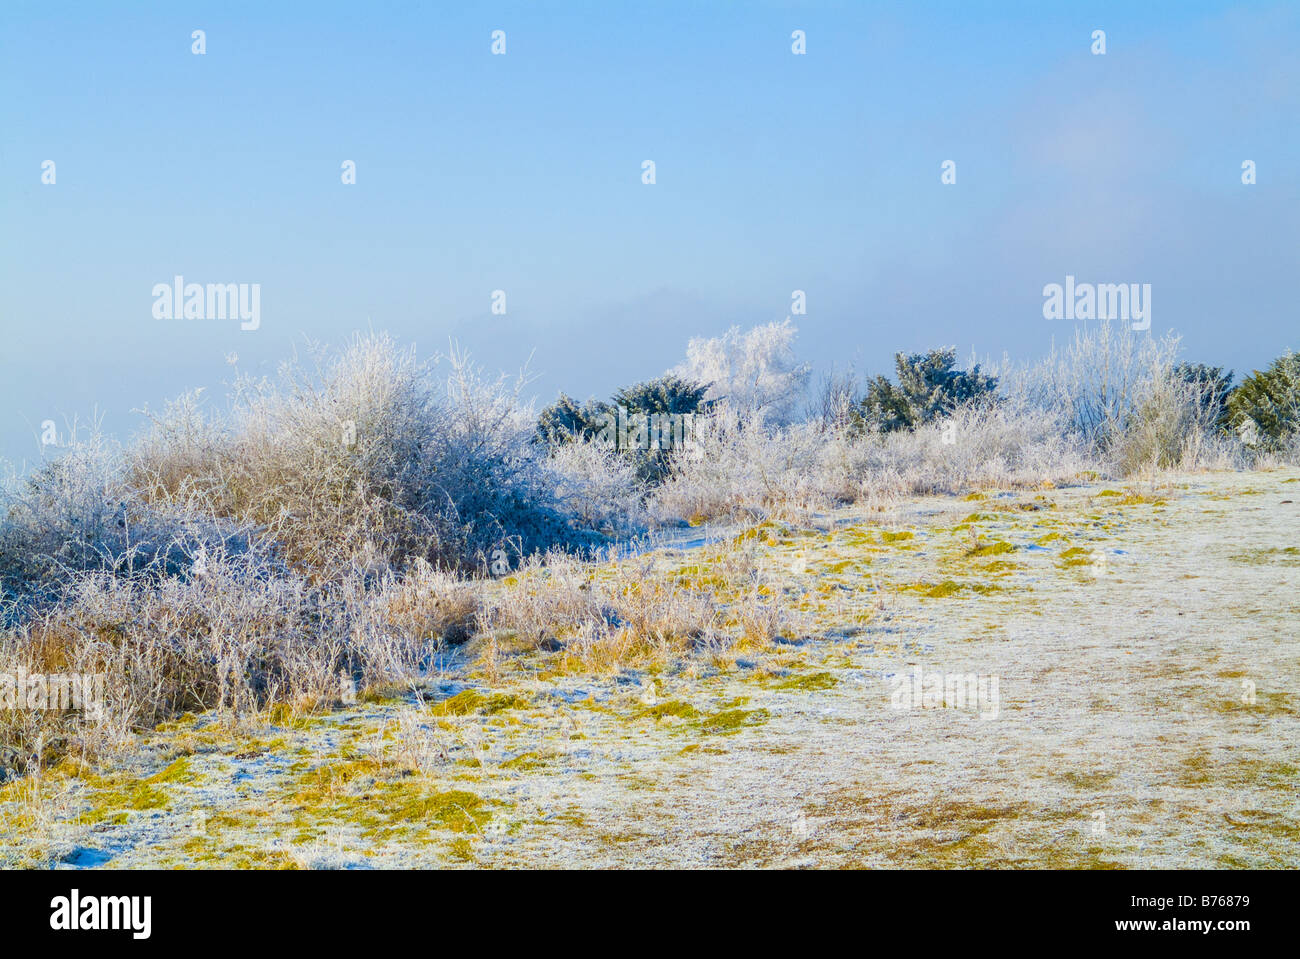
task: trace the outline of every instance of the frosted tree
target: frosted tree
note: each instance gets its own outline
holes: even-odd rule
[[[773,425],[787,425],[793,420],[804,396],[810,374],[810,366],[798,362],[792,349],[797,330],[788,317],[784,321],[765,324],[743,333],[734,325],[720,338],[692,338],[688,344],[686,362],[670,371],[685,380],[710,384],[705,399],[725,402],[740,412],[761,412],[765,421]]]

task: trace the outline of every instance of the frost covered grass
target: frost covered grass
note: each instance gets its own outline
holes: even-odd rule
[[[110,763],[62,762],[0,787],[0,863],[168,867],[305,868],[604,865],[990,867],[1282,867],[1295,862],[1296,685],[1288,640],[1295,609],[1276,600],[1296,587],[1294,469],[1101,483],[1063,489],[913,498],[884,513],[843,508],[817,529],[771,520],[686,548],[680,544],[588,563],[563,555],[539,556],[500,580],[471,581],[420,568],[386,585],[385,629],[435,630],[480,609],[490,623],[451,660],[404,689],[364,691],[355,707],[301,716],[285,705],[245,717],[209,712],[162,724]],[[897,703],[895,682],[916,664],[935,674],[998,676],[997,716],[970,701]],[[658,590],[709,603],[665,613]],[[565,623],[605,630],[593,645]],[[1097,809],[1107,811],[1108,832],[1093,829]]]
[[[668,480],[648,498],[653,516],[696,523],[719,517],[764,516],[785,510],[824,510],[844,505],[885,504],[906,495],[1067,484],[1100,477],[1125,478],[1210,469],[1267,468],[1296,462],[1300,432],[1292,432],[1270,446],[1255,442],[1246,430],[1225,427],[1222,400],[1213,382],[1188,376],[1180,365],[1177,337],[1152,338],[1106,323],[1078,332],[1068,345],[1031,364],[1005,360],[993,370],[997,390],[967,401],[945,403],[941,384],[929,384],[927,417],[910,429],[885,429],[860,414],[870,408],[850,376],[826,378],[806,422],[790,423],[784,415],[769,420],[763,406],[748,402],[734,406],[721,396],[714,412],[700,422],[696,435],[702,450],[675,453]],[[784,361],[785,345],[771,359]],[[696,344],[696,354],[712,353]]]
[[[907,496],[1061,486],[1102,477],[1156,477],[1174,471],[1272,466],[1297,460],[1294,436],[1256,447],[1221,426],[1207,383],[1178,374],[1177,343],[1099,328],[1036,364],[1000,366],[996,393],[947,406],[936,393],[911,429],[886,429],[857,415],[864,407],[851,381],[833,379],[806,422],[793,416],[808,370],[792,359],[792,326],[774,324],[751,335],[693,342],[683,374],[712,376],[709,410],[698,415],[691,442],[664,452],[665,470],[650,476],[620,451],[583,438],[551,446],[538,440],[537,417],[521,396],[527,381],[487,377],[458,352],[425,363],[381,334],[360,335],[335,353],[316,349],[285,364],[274,381],[237,377],[225,408],[211,409],[190,393],[150,417],[147,432],[123,448],[92,432],[27,476],[9,480],[0,503],[0,673],[102,675],[108,710],[92,723],[69,711],[0,710],[0,775],[39,770],[66,756],[100,757],[130,744],[135,733],[190,711],[246,715],[279,708],[304,714],[371,691],[414,686],[455,647],[471,651],[491,685],[519,651],[556,652],[555,671],[612,674],[630,665],[662,670],[686,657],[722,663],[802,630],[800,612],[783,599],[789,576],[756,565],[741,536],[716,542],[680,569],[612,547],[651,531],[714,521],[761,523],[784,518],[806,529],[833,508],[884,509]]]
[[[824,510],[846,505],[884,505],[909,494],[956,493],[983,487],[1009,488],[1073,482],[1095,467],[1083,444],[1063,431],[1058,415],[1042,411],[993,407],[957,409],[943,420],[906,432],[854,434],[846,427],[809,422],[779,429],[766,429],[760,421],[725,410],[713,416],[697,434],[704,451],[699,458],[678,457],[669,480],[651,496],[652,508],[661,519],[680,519],[695,523],[722,517],[765,516],[772,512]]]

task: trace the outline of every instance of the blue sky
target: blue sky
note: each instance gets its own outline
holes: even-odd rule
[[[531,353],[537,397],[603,395],[681,361],[688,338],[785,318],[793,289],[807,292],[798,349],[815,367],[887,371],[894,352],[954,344],[965,354],[1035,356],[1072,335],[1070,323],[1042,318],[1043,285],[1064,280],[1152,284],[1153,332],[1179,331],[1189,358],[1248,371],[1298,343],[1295,300],[1300,244],[1300,5],[1214,2],[1028,3],[587,3],[445,4],[7,3],[0,7],[0,324],[0,456],[13,462],[36,455],[40,421],[103,413],[107,428],[125,438],[141,423],[130,411],[200,385],[220,394],[233,351],[242,370],[270,372],[305,337],[337,344],[358,328],[386,329],[430,355],[455,338],[487,366],[514,371]],[[242,332],[233,320],[154,320],[152,287],[179,274],[192,282],[261,284],[261,328]],[[1106,30],[1107,55],[1091,55],[1092,30]],[[489,312],[494,289],[507,291],[507,315]],[[806,31],[807,55],[791,54],[792,30]],[[957,162],[957,184],[940,183],[941,162]],[[491,32],[505,30],[507,54],[491,55]],[[342,161],[356,161],[357,184],[340,183]],[[206,31],[206,55],[191,54],[192,30]],[[1240,183],[1244,159],[1256,161],[1258,183]],[[55,160],[57,183],[41,184],[42,161]],[[644,159],[655,160],[657,183],[640,182]]]

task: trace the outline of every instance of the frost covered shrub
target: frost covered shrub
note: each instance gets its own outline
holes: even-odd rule
[[[605,427],[599,438],[604,441],[612,431],[616,448],[631,460],[638,478],[649,486],[661,482],[667,471],[670,452],[693,441],[694,420],[713,405],[703,399],[709,388],[669,374],[656,379],[620,389],[613,397],[611,406],[606,409]]]
[[[652,509],[660,519],[696,522],[781,508],[824,509],[846,504],[879,502],[916,493],[953,493],[979,486],[1025,486],[1072,481],[1089,468],[1088,446],[1067,430],[1058,414],[1025,406],[976,402],[913,430],[885,431],[830,426],[820,421],[778,429],[765,429],[760,420],[726,409],[705,421],[700,437],[703,455],[675,457],[669,480],[652,496]]]
[[[317,583],[291,570],[269,565],[254,550],[237,555],[211,553],[182,576],[133,580],[103,569],[75,574],[57,604],[37,610],[21,624],[0,634],[0,673],[77,674],[104,676],[102,716],[47,710],[0,710],[0,743],[12,749],[7,765],[21,769],[36,755],[46,764],[67,753],[102,754],[134,733],[186,712],[216,711],[241,716],[282,704],[302,710],[347,700],[352,694],[405,682],[429,668],[440,645],[464,642],[473,632],[478,611],[477,586],[418,562],[400,579],[390,571],[372,582],[358,573],[335,582]]]
[[[590,400],[582,404],[562,392],[557,399],[540,412],[536,429],[538,442],[554,448],[570,442],[591,441],[600,433],[608,404],[598,401]]]
[[[722,640],[723,619],[716,595],[683,587],[676,576],[664,572],[652,557],[630,559],[609,569],[611,575],[592,578],[589,568],[575,562],[571,556],[536,554],[528,559],[508,589],[486,596],[480,622],[483,632],[517,647],[549,646],[562,649],[561,667],[613,673],[630,664],[661,663],[688,650],[711,646]]]
[[[642,503],[645,487],[634,463],[601,443],[577,441],[561,444],[554,449],[545,466],[552,487],[562,510],[574,518],[580,527],[618,535],[626,535],[644,527],[644,511]]]
[[[853,422],[863,397],[856,377],[850,372],[833,372],[820,377],[808,408],[808,419],[826,428],[847,427]]]
[[[336,672],[345,665],[349,629],[340,626],[336,608],[299,577],[269,576],[256,556],[247,553],[240,556],[212,555],[185,576],[150,580],[132,579],[103,569],[75,574],[57,605],[35,611],[21,626],[0,635],[0,673],[73,674],[103,676],[103,713],[98,716],[49,710],[0,710],[0,740],[30,759],[37,755],[45,762],[67,752],[95,752],[129,737],[132,731],[191,710],[227,709],[244,711],[305,695],[335,694],[340,684]]]
[[[1003,395],[1023,406],[1062,412],[1066,427],[1103,450],[1149,397],[1152,383],[1168,381],[1178,353],[1178,338],[1169,336],[1160,339],[1136,335],[1125,325],[1103,321],[1092,328],[1076,328],[1074,340],[1062,350],[1055,347],[1044,359],[1026,365],[1005,364],[1005,369],[998,371]]]
[[[977,401],[910,432],[892,432],[866,436],[850,445],[848,457],[852,468],[851,477],[862,489],[885,488],[899,496],[920,493],[955,493],[975,487],[1024,487],[1038,485],[1046,481],[1057,484],[1076,479],[1088,466],[1083,445],[1065,433],[1058,418],[1052,412],[1003,404],[994,406]]]
[[[446,513],[462,532],[461,564],[482,567],[491,551],[509,540],[526,554],[558,547],[580,548],[594,545],[598,541],[565,511],[544,451],[532,442],[535,426],[535,412],[520,402],[519,393],[526,384],[522,377],[511,385],[504,377],[491,381],[453,350],[447,382],[447,400],[451,423],[432,480],[433,495],[428,502],[446,504]]]
[[[471,638],[479,608],[479,600],[474,582],[435,569],[425,562],[419,561],[400,578],[389,574],[376,592],[367,609],[367,615],[373,628],[388,631],[407,640],[417,640],[422,637],[432,637],[456,646]]]
[[[573,443],[599,445],[616,452],[632,465],[636,478],[644,484],[658,484],[666,473],[670,450],[689,441],[694,418],[712,405],[703,400],[708,387],[669,374],[616,391],[610,403],[591,401],[581,406],[562,392],[557,400],[542,411],[537,424],[537,439],[555,451]]]
[[[694,338],[689,341],[686,362],[670,372],[692,383],[708,384],[706,399],[717,402],[725,400],[732,409],[744,414],[761,413],[769,424],[782,426],[793,422],[803,400],[810,376],[810,368],[796,360],[793,347],[797,330],[788,317],[783,322],[765,324],[742,334],[739,327],[733,327],[721,338]]]
[[[760,412],[738,410],[725,402],[712,414],[695,422],[694,449],[678,451],[671,456],[668,477],[651,499],[652,513],[661,520],[682,520],[695,523],[714,518],[767,509],[776,504],[799,500],[816,488],[814,468],[824,439],[811,427],[767,427]]]
[[[1225,416],[1229,427],[1265,451],[1278,452],[1294,444],[1300,431],[1300,354],[1288,352],[1275,360],[1265,371],[1257,371],[1246,377],[1227,397],[1225,403]]]
[[[427,372],[410,351],[397,351],[386,338],[358,338],[336,358],[319,357],[315,375],[296,361],[282,365],[278,382],[240,377],[234,386],[229,410],[205,419],[189,402],[175,404],[154,420],[152,429],[131,456],[132,480],[153,503],[171,503],[198,495],[218,515],[256,524],[296,567],[330,578],[342,574],[357,553],[369,550],[399,564],[413,553],[452,551],[453,529],[420,512],[420,501],[431,470],[422,435],[440,427],[443,416]]]
[[[950,348],[921,354],[895,354],[897,386],[883,376],[877,376],[869,382],[866,394],[858,405],[854,422],[859,428],[874,428],[884,432],[915,428],[928,423],[960,407],[993,400],[997,379],[980,372],[978,364],[968,371],[955,368],[957,350]]]
[[[867,475],[896,476],[899,493],[955,493],[978,487],[1029,487],[1048,482],[1056,485],[1074,480],[1090,466],[1085,445],[1065,430],[1058,412],[1006,403],[991,405],[978,401],[954,410],[944,419],[929,423],[910,434],[896,433],[880,436],[878,444],[864,443],[864,450],[873,462]]]
[[[544,452],[532,443],[534,420],[517,395],[524,384],[489,379],[453,350],[444,377],[381,333],[357,337],[336,355],[318,352],[314,369],[295,362],[284,364],[277,381],[237,380],[229,412],[215,420],[197,416],[189,403],[165,410],[132,458],[132,478],[153,504],[198,498],[216,515],[259,526],[294,566],[322,579],[337,579],[354,570],[402,569],[419,558],[443,569],[481,570],[494,551],[510,541],[523,551],[584,542],[549,484]]]
[[[1227,430],[1230,426],[1227,410],[1227,400],[1233,389],[1232,385],[1233,373],[1224,371],[1223,367],[1211,367],[1205,364],[1179,363],[1173,369],[1174,377],[1197,388],[1209,419],[1219,430]]]
[[[1180,343],[1177,337],[1136,336],[1127,326],[1103,322],[1092,328],[1076,330],[1073,343],[1036,363],[1009,367],[1001,373],[1003,392],[1022,406],[1061,411],[1065,428],[1085,442],[1089,455],[1101,470],[1125,476],[1140,470],[1230,465],[1242,461],[1241,445],[1220,435],[1219,427],[1232,394],[1224,399],[1226,384],[1221,370],[1176,363]]]
[[[1222,410],[1218,403],[1218,384],[1212,379],[1189,377],[1175,368],[1170,370],[1159,369],[1141,387],[1138,401],[1125,419],[1122,426],[1110,436],[1108,453],[1111,468],[1120,475],[1129,475],[1144,470],[1194,468],[1206,462],[1207,458],[1224,453],[1225,442],[1217,426]]]
[[[152,505],[128,481],[118,452],[96,432],[84,439],[74,438],[68,450],[21,480],[11,479],[0,493],[0,613],[11,623],[35,607],[55,601],[80,572],[101,571],[128,579],[152,579],[185,574],[206,552],[236,554],[249,550],[249,530],[198,511],[187,503]]]

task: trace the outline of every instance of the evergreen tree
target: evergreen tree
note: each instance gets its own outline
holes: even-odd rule
[[[956,350],[949,348],[921,354],[896,354],[897,386],[881,374],[869,381],[866,395],[859,406],[859,429],[873,426],[884,432],[916,428],[950,412],[960,405],[993,398],[997,379],[981,372],[978,365],[969,371],[955,369]]]

